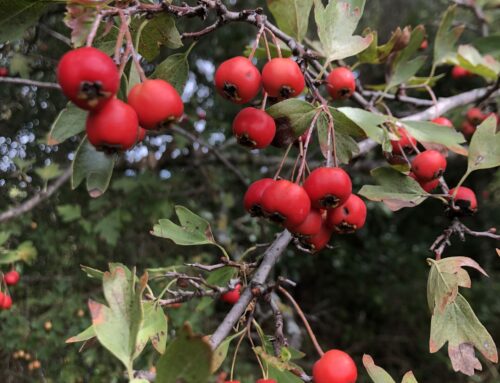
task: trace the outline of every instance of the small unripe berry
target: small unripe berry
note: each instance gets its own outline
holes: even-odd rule
[[[351,357],[346,353],[340,350],[329,350],[314,364],[313,371],[314,383],[355,383],[357,379],[357,369],[355,364]]]
[[[345,67],[339,67],[332,70],[329,74],[327,78],[327,90],[330,95],[334,100],[345,99],[351,97],[354,92],[356,87],[354,75],[352,71]]]
[[[219,94],[237,104],[243,104],[252,100],[258,93],[261,87],[261,75],[259,71],[248,58],[238,56],[224,61],[217,69],[215,75],[215,82],[216,88]]]
[[[263,87],[270,97],[279,98],[288,98],[298,96],[303,90],[305,86],[305,80],[302,72],[296,62],[289,58],[274,58],[265,64],[262,71],[262,79]]]
[[[233,132],[240,144],[252,148],[266,148],[272,141],[276,132],[276,127],[274,119],[265,112],[265,111],[251,107],[248,107],[241,110],[236,116],[233,122]]]
[[[304,183],[304,188],[309,196],[310,197],[312,206],[317,209],[324,208],[333,208],[344,203],[351,194],[352,190],[352,184],[349,176],[342,168],[336,168],[322,167],[314,170],[307,178]]]
[[[446,158],[439,152],[435,150],[427,150],[417,155],[413,160],[411,165],[412,171],[419,180],[426,182],[439,178],[444,172],[446,168],[447,164]]]

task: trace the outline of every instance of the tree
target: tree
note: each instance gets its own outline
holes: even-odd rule
[[[80,1],[70,1],[64,6],[31,1],[4,5],[0,18],[6,26],[1,34],[7,67],[0,74],[10,98],[2,117],[17,138],[4,143],[12,150],[31,139],[10,117],[16,108],[28,113],[28,105],[37,105],[43,89],[49,89],[54,120],[40,154],[28,161],[23,148],[4,163],[19,184],[10,188],[0,222],[10,222],[0,238],[2,264],[34,261],[38,247],[63,241],[62,252],[84,249],[97,254],[96,234],[116,249],[108,272],[96,267],[105,257],[81,267],[88,276],[102,284],[103,299],[88,299],[92,325],[66,342],[84,342],[84,348],[97,342],[124,364],[129,381],[196,382],[244,376],[233,367],[246,339],[263,377],[282,382],[311,382],[350,382],[357,379],[354,365],[344,371],[336,365],[349,355],[335,351],[324,353],[301,307],[289,291],[301,277],[300,268],[274,272],[285,253],[336,253],[326,245],[330,240],[362,229],[374,209],[417,211],[425,200],[444,207],[439,222],[444,230],[429,247],[435,257],[428,259],[427,301],[431,313],[429,351],[434,354],[447,343],[452,368],[468,376],[483,368],[476,355],[482,354],[485,363],[498,362],[494,340],[476,316],[461,290],[472,285],[466,266],[487,274],[475,259],[447,254],[457,238],[500,239],[494,228],[473,230],[467,222],[478,209],[476,191],[461,186],[479,171],[490,178],[500,163],[497,108],[499,92],[498,36],[489,33],[497,16],[495,3],[457,2],[445,10],[436,32],[428,35],[423,25],[395,29],[386,43],[379,46],[377,31],[355,32],[364,12],[365,1],[269,0],[265,11],[250,4],[237,11],[217,0],[200,0],[196,5],[127,1]],[[220,95],[180,102],[197,88],[202,95],[212,84],[211,62],[198,58],[197,64],[206,75],[206,86],[190,78],[189,60],[201,44],[225,29],[231,38],[242,27],[247,46],[242,57],[231,59],[234,47],[221,50],[225,59],[215,72],[215,87]],[[77,199],[50,209],[53,220],[69,226],[54,234],[45,229],[31,242],[22,231],[32,213],[57,194],[70,178],[74,190],[84,181],[92,201]],[[304,355],[290,344],[285,326],[285,301],[294,309],[321,359],[313,368],[296,360]],[[34,48],[47,52],[40,35],[47,34],[75,49],[63,55],[58,44],[58,82],[28,78],[46,59],[32,59]],[[119,258],[120,250],[140,243],[151,228],[151,235],[169,240],[153,249],[154,253],[183,251],[183,258],[166,262],[152,256],[138,273],[135,256]],[[221,129],[210,127],[211,136],[202,136],[211,119],[219,121],[214,103],[229,108],[229,100],[238,105],[250,102],[253,107],[233,109],[235,140],[221,138]],[[393,381],[367,354],[362,361],[372,381]],[[472,15],[480,37],[466,36],[470,44],[457,44],[465,27],[454,22]],[[460,133],[442,114],[470,105]],[[209,311],[218,300],[234,305],[217,324],[211,323]],[[452,64],[451,78],[461,90],[451,95],[443,84]],[[252,215],[268,218],[278,226],[241,215],[241,201]],[[7,288],[7,273],[2,284],[2,306],[17,288]],[[179,306],[198,315],[170,315],[170,324],[165,314]],[[277,170],[260,181],[259,165]],[[129,176],[115,181],[108,192],[114,170]],[[69,151],[72,163],[66,170],[59,165]],[[423,55],[432,36],[432,62]],[[28,223],[33,230],[46,223],[40,217]],[[161,192],[168,192],[175,204],[161,202]],[[256,238],[271,238],[275,239],[263,249]],[[32,182],[32,170],[42,182],[42,188]],[[30,371],[41,369],[36,359],[28,365]],[[131,205],[116,204],[121,193]],[[172,187],[167,189],[160,179],[173,179]],[[103,378],[121,375],[119,366]],[[235,148],[236,141],[258,153]],[[72,101],[65,108],[60,90]],[[53,331],[51,321],[44,322],[45,332]],[[68,40],[60,15],[72,34]],[[72,242],[62,234],[67,231],[77,238]],[[402,381],[416,381],[410,371]],[[222,186],[237,182],[230,193]],[[216,43],[206,55],[217,55]],[[176,170],[183,175],[182,183],[176,180]],[[200,256],[200,248],[215,250]],[[369,76],[372,69],[385,76]],[[175,161],[179,169],[165,169]],[[224,211],[216,221],[213,211]],[[13,359],[24,358],[18,350]],[[134,160],[147,152],[145,160]]]

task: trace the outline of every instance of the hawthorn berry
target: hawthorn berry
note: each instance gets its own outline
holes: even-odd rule
[[[241,288],[241,284],[238,283],[233,290],[227,292],[221,295],[220,298],[222,301],[233,305],[239,300],[241,293],[240,295]]]
[[[327,226],[334,230],[336,232],[344,234],[353,232],[362,228],[366,222],[367,210],[366,205],[362,199],[355,194],[351,194],[344,204],[328,211],[326,220]]]
[[[9,310],[11,308],[12,304],[12,299],[10,295],[4,294],[3,295],[3,299],[1,299],[1,306],[0,308],[5,310]]]
[[[240,144],[249,147],[253,149],[257,148],[261,149],[267,147],[272,141],[276,132],[276,127],[274,119],[265,112],[265,111],[251,107],[248,107],[241,110],[236,116],[232,126],[234,134]]]
[[[245,194],[243,199],[244,205],[245,210],[250,213],[251,216],[259,217],[264,215],[262,208],[262,197],[264,192],[267,188],[269,186],[275,182],[275,180],[270,178],[263,178],[252,183],[248,188]]]
[[[471,124],[476,125],[480,124],[486,117],[486,115],[479,108],[475,107],[471,108],[467,111],[466,116],[467,119]]]
[[[141,127],[139,127],[137,139],[137,142],[140,142],[144,140],[145,139],[147,130]]]
[[[111,151],[115,151],[126,150],[130,148],[136,143],[139,133],[139,128],[137,115],[135,111],[132,107],[117,98],[111,100],[100,109],[96,111],[89,113],[86,123],[86,130],[88,139],[98,150]]]
[[[303,237],[299,239],[301,245],[308,250],[314,253],[319,251],[326,247],[330,240],[332,235],[332,230],[323,224],[319,232],[307,237]]]
[[[398,136],[400,137],[399,140],[390,140],[392,148],[392,153],[398,155],[402,155],[402,151],[408,150],[409,151],[413,151],[413,148],[417,145],[417,140],[412,136],[408,132],[405,128],[399,127],[397,131]]]
[[[309,196],[312,206],[317,209],[324,208],[334,208],[344,203],[352,193],[352,183],[350,177],[344,170],[340,168],[320,167],[311,172],[305,181],[303,186]]]
[[[4,280],[7,285],[16,285],[18,282],[20,278],[20,275],[17,271],[13,270],[12,270],[4,274]]]
[[[146,129],[155,129],[161,127],[163,123],[167,123],[180,118],[183,114],[184,110],[184,106],[181,97],[173,86],[164,80],[158,79],[151,79],[135,85],[129,93],[128,98],[128,103],[136,112],[141,126]]]
[[[329,74],[327,78],[327,90],[330,95],[334,100],[345,99],[351,97],[354,92],[356,87],[354,74],[351,70],[345,67],[339,67],[332,70]]]
[[[115,64],[110,57],[103,52],[93,47],[84,47],[69,51],[63,56],[58,64],[57,73],[58,82],[61,86],[63,93],[74,103],[79,107],[86,110],[93,110],[101,108],[104,105],[118,92],[120,80],[119,74]]]
[[[478,207],[477,200],[475,193],[472,189],[466,187],[460,186],[457,191],[454,200],[454,204],[460,209],[459,213],[468,214],[472,214],[476,212]],[[454,188],[449,190],[449,195],[452,196],[455,192],[456,188]]]
[[[444,117],[440,116],[441,117],[434,118],[432,121],[433,123],[444,126],[452,128],[454,127],[452,122],[448,119]]]
[[[420,153],[413,159],[411,166],[411,170],[419,180],[426,182],[439,178],[444,172],[446,168],[447,164],[446,158],[439,151],[433,150],[427,150]]]
[[[470,137],[474,134],[476,130],[476,126],[466,120],[464,120],[461,127],[461,130],[464,136],[469,137]]]
[[[8,76],[8,69],[5,67],[0,67],[0,77],[4,77]]]
[[[264,89],[270,97],[279,98],[288,98],[298,96],[303,90],[305,86],[305,80],[298,64],[290,58],[274,58],[265,64],[262,71],[262,81]]]
[[[308,195],[302,186],[286,180],[278,180],[268,186],[262,195],[261,204],[265,216],[275,222],[280,223],[286,226],[293,226],[301,224],[306,218],[309,213],[311,206],[311,202]]]
[[[293,226],[288,226],[287,229],[292,233],[298,236],[305,237],[311,236],[318,233],[321,229],[323,224],[323,216],[321,211],[316,209],[311,209],[309,213],[305,219],[301,224]]]
[[[261,87],[261,75],[259,71],[249,59],[242,56],[237,56],[223,62],[217,69],[215,73],[215,82],[216,88],[219,94],[237,104],[243,104],[248,102],[254,98],[258,93]]]
[[[459,66],[454,66],[452,69],[451,74],[452,78],[457,80],[465,77],[469,77],[473,75],[474,74],[464,68]]]
[[[426,192],[429,193],[435,189],[439,184],[439,179],[435,179],[427,182],[426,181],[422,181],[417,178],[415,174],[410,172],[409,175],[409,176],[417,181],[422,189]]]
[[[326,352],[313,366],[313,377],[315,383],[355,383],[357,378],[357,368],[352,358],[346,353],[340,350],[334,349]]]

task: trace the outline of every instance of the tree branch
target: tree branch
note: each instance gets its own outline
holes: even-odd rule
[[[57,83],[48,82],[44,82],[26,79],[21,78],[5,77],[0,77],[0,83],[10,83],[22,85],[33,86],[44,88],[58,89],[59,90],[61,89],[60,85]]]

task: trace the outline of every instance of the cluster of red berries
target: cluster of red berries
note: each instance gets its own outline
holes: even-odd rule
[[[103,52],[95,48],[85,47],[70,51],[61,58],[57,70],[58,81],[64,94],[77,106],[89,112],[86,123],[86,131],[88,139],[97,149],[110,152],[127,150],[144,139],[147,130],[156,129],[169,122],[178,119],[183,115],[184,109],[183,102],[177,91],[168,82],[158,79],[149,79],[133,87],[128,94],[128,104],[122,101],[116,97],[120,83],[120,74],[113,60]]]
[[[237,104],[246,104],[255,98],[262,88],[269,97],[274,100],[280,100],[295,97],[301,94],[305,86],[304,76],[297,62],[289,58],[273,58],[265,64],[261,74],[251,60],[242,56],[238,56],[225,61],[217,68],[215,75],[215,85],[218,92],[225,98]],[[246,107],[237,114],[233,122],[233,133],[240,144],[255,149],[265,148],[272,143],[276,133],[276,125],[274,120],[263,110],[252,107]],[[355,81],[353,73],[347,68],[342,67],[332,70],[327,79],[327,90],[334,99],[343,99],[351,96],[355,89]]]
[[[0,309],[9,310],[12,306],[13,302],[11,296],[7,290],[7,286],[14,286],[18,283],[20,278],[20,274],[15,270],[11,270],[3,275],[2,279],[0,281],[0,288],[2,284],[2,281],[5,286],[5,292],[0,291]]]
[[[334,349],[326,352],[313,366],[313,377],[315,383],[355,383],[357,379],[357,368],[352,358],[348,354],[340,350]],[[275,379],[260,379],[255,382],[258,383],[278,383]],[[226,381],[223,383],[241,383],[235,379],[230,381]]]
[[[351,233],[363,227],[367,213],[366,206],[362,199],[352,193],[352,183],[350,177],[343,169],[335,167],[320,167],[311,172],[302,185],[286,180],[276,180],[269,178],[264,178],[256,181],[249,186],[244,197],[244,204],[245,210],[255,217],[264,217],[282,225],[295,236],[303,247],[313,252],[323,249],[328,243],[333,232],[341,234]]]

